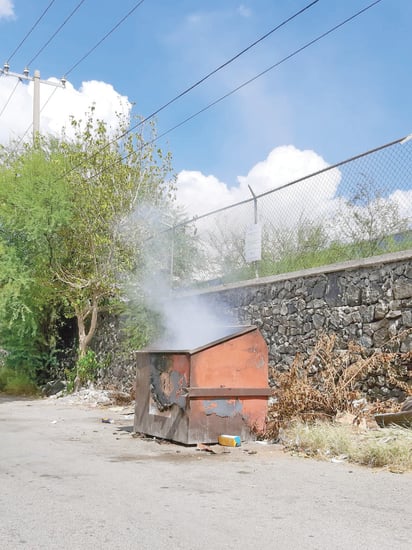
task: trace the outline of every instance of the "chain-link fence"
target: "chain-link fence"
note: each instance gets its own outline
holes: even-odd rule
[[[412,247],[412,139],[403,138],[255,196],[252,189],[249,199],[180,223],[156,236],[153,242],[163,242],[165,271],[169,273],[174,285],[227,282],[288,272],[356,258],[371,256]]]

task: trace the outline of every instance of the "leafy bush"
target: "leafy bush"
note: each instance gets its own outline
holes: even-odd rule
[[[69,393],[89,382],[95,381],[98,372],[102,365],[97,360],[95,352],[89,349],[83,357],[79,358],[75,368],[71,370],[67,369],[65,371],[67,383],[67,390]]]
[[[36,395],[38,392],[38,388],[34,381],[27,373],[10,368],[4,367],[0,367],[0,392],[3,392],[9,395]]]

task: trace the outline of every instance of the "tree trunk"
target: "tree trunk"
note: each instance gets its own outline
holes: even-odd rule
[[[78,359],[83,358],[86,354],[90,343],[95,333],[97,327],[98,309],[98,297],[93,297],[92,303],[82,310],[79,307],[75,307],[75,312],[77,320],[79,345],[78,350]],[[74,385],[75,392],[79,389],[81,381],[79,377],[79,373],[77,372]],[[86,331],[86,320],[91,313],[91,319],[89,328]]]

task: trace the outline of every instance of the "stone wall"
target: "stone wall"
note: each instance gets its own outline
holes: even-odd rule
[[[297,353],[309,353],[322,334],[336,334],[339,349],[346,349],[350,341],[355,341],[371,353],[382,348],[394,336],[404,334],[398,342],[392,342],[391,350],[403,352],[412,351],[412,331],[404,332],[412,328],[412,250],[352,262],[348,262],[277,276],[218,287],[201,291],[181,293],[178,300],[190,300],[193,294],[209,303],[218,303],[236,314],[240,324],[253,324],[259,327],[268,345],[270,365],[279,370],[287,370]],[[108,320],[109,330],[98,339],[97,348],[102,358],[112,340],[112,358],[102,378],[103,383],[120,383],[121,389],[132,386],[135,364],[132,354],[116,354],[116,322]],[[365,382],[363,390],[374,397],[402,397],[397,389],[392,387],[385,376],[385,372],[377,372]],[[412,371],[404,372],[404,379],[408,382]]]
[[[350,340],[356,342],[371,353],[380,349],[397,335],[403,334],[400,340],[391,342],[391,351],[412,352],[412,331],[406,330],[412,328],[412,250],[352,262],[346,262],[325,267],[306,270],[289,274],[224,286],[201,292],[204,300],[223,303],[228,310],[236,313],[240,323],[253,324],[259,327],[269,347],[269,358],[271,366],[279,370],[287,370],[297,353],[308,354],[322,334],[336,334],[339,349],[346,349]],[[384,372],[375,372],[365,383],[362,389],[374,397],[402,397],[401,393],[388,382]],[[412,373],[410,364],[408,372],[401,373],[406,382]],[[189,299],[188,294],[181,299]]]

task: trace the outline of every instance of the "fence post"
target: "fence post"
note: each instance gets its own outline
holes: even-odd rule
[[[248,187],[252,195],[254,204],[254,224],[257,225],[258,221],[258,206],[257,197],[256,195],[249,184],[248,183]],[[255,278],[259,278],[258,263],[258,261],[254,261]]]

